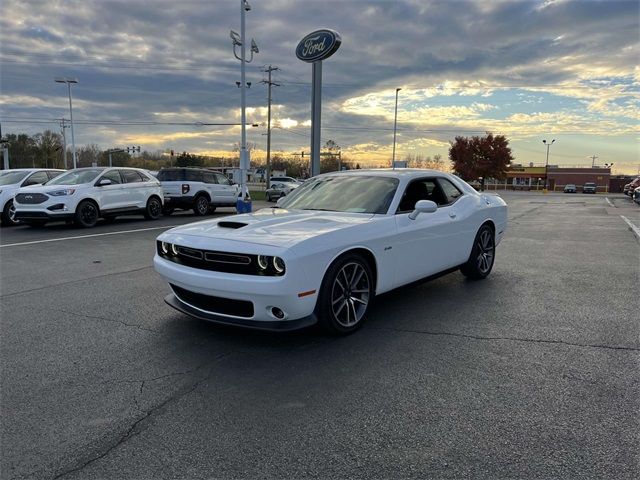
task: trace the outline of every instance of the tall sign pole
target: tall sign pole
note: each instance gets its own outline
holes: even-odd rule
[[[312,88],[311,111],[312,122],[311,141],[311,176],[319,175],[320,171],[321,116],[322,65],[322,61],[332,55],[341,45],[341,37],[339,33],[333,30],[327,29],[321,29],[313,32],[304,37],[299,43],[296,49],[296,54],[297,58],[308,63],[312,63]]]

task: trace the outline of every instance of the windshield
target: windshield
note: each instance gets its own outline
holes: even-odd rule
[[[307,181],[303,185],[296,189],[279,204],[282,208],[295,209],[378,214],[383,214],[387,212],[396,191],[399,182],[396,178],[358,175],[346,175],[342,176],[335,176],[321,177]]]
[[[596,185],[594,184],[596,183],[591,183],[587,182],[586,184],[585,182],[585,186],[591,187]]]
[[[29,171],[17,171],[15,172],[7,172],[0,175],[0,185],[9,185],[17,183],[21,181],[28,175]]]
[[[97,178],[103,171],[102,169],[83,169],[81,170],[73,170],[58,176],[46,183],[47,186],[52,185],[77,185],[91,182]]]

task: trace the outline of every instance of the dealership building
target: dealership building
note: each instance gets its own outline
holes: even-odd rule
[[[561,167],[557,165],[540,166],[530,163],[527,167],[520,164],[512,164],[507,173],[506,181],[490,183],[491,187],[519,190],[542,190],[545,185],[545,179],[549,191],[562,191],[567,184],[573,184],[577,186],[577,191],[581,191],[584,183],[596,183],[598,192],[609,192],[611,173],[611,168],[597,166],[591,167]]]

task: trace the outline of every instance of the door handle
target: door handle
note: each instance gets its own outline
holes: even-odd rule
[[[454,212],[450,212],[449,215],[450,218],[452,219],[456,218],[456,214]]]

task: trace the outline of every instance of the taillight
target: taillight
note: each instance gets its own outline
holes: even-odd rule
[[[190,185],[188,184],[182,184],[182,194],[185,194],[189,192],[190,190]]]

